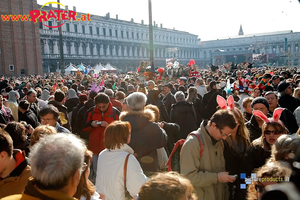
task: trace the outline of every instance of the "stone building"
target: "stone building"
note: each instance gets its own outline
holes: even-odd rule
[[[18,21],[4,21],[2,16],[25,14],[29,14],[29,10],[30,11],[37,8],[36,0],[28,0],[24,1],[14,0],[0,0],[0,12],[1,16],[0,25],[0,75],[9,75],[32,74],[43,74],[42,62],[42,58],[40,42],[40,36],[38,24],[35,24],[30,21],[23,21],[19,19]]]
[[[124,71],[136,70],[143,59],[149,61],[150,56],[149,49],[149,31],[148,26],[142,21],[136,24],[132,18],[131,21],[125,21],[118,18],[118,14],[114,19],[108,13],[105,17],[93,15],[90,16],[91,21],[66,21],[62,27],[64,58],[66,64],[71,63],[78,64],[82,63],[93,66],[99,63],[105,64],[109,63]],[[187,64],[191,59],[195,59],[196,63],[201,61],[199,59],[198,36],[182,31],[164,28],[162,24],[159,25],[154,22],[153,34],[154,44],[154,55],[155,67],[165,67],[167,58],[177,58],[180,63]],[[44,71],[55,71],[60,65],[60,56],[59,36],[57,28],[49,28],[40,23],[40,32],[43,63]],[[49,26],[56,26],[58,22],[54,21],[42,22]],[[51,5],[42,8],[47,11],[52,9]],[[82,15],[87,13],[77,13],[77,18]],[[72,10],[76,11],[75,6]],[[65,9],[69,9],[66,5]]]

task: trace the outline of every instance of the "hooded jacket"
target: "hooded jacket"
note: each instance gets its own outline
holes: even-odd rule
[[[9,107],[11,109],[13,117],[14,117],[15,121],[18,121],[18,104],[16,96],[17,95],[19,99],[19,93],[17,91],[13,91],[13,90],[9,92],[8,96],[7,107]]]
[[[195,110],[193,104],[185,101],[181,101],[174,104],[172,105],[171,116],[170,121],[179,125],[180,127],[179,138],[176,139],[185,139],[189,133],[195,130],[197,130],[197,119]]]
[[[44,89],[41,94],[40,100],[41,98],[43,101],[47,101],[49,97],[50,92],[46,89]]]
[[[142,167],[143,171],[148,172],[155,172],[159,170],[159,167],[157,155],[157,149],[161,148],[166,146],[167,142],[167,136],[164,130],[160,128],[158,124],[150,121],[151,117],[148,115],[152,115],[146,110],[145,111],[133,112],[134,111],[126,112],[122,112],[120,116],[120,121],[128,121],[131,126],[131,140],[128,145],[132,148],[137,155],[136,157]]]
[[[69,98],[65,101],[65,106],[67,107],[67,111],[68,113],[72,111],[74,107],[76,107],[77,106],[79,102],[79,98],[78,98],[75,90],[73,89],[69,89],[67,92],[66,96]]]

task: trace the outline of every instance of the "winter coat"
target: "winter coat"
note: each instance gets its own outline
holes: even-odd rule
[[[82,130],[88,116],[88,110],[93,107],[95,106],[94,100],[89,99],[80,109],[79,108],[76,118],[77,118],[76,120],[78,127],[79,125],[80,131],[79,130],[78,135],[88,143],[89,139],[89,132],[85,132]]]
[[[299,127],[298,126],[297,122],[294,115],[292,114],[294,113],[292,113],[287,109],[285,107],[281,114],[279,119],[280,119],[285,126],[289,133],[292,134],[297,132]],[[273,112],[268,111],[270,112],[268,113],[272,116],[273,116]]]
[[[176,102],[175,98],[171,92],[170,93],[166,95],[163,99],[163,102],[167,111],[167,112],[170,117],[171,112],[172,104],[175,104]]]
[[[30,110],[35,114],[38,119],[39,119],[39,109],[36,103],[32,103],[30,106]]]
[[[195,103],[193,104],[196,114],[197,123],[197,127],[199,127],[202,121],[203,117],[203,109],[202,100],[198,98],[197,98]]]
[[[119,110],[121,113],[122,109],[122,103],[119,101],[113,98],[110,98],[110,100],[113,106]]]
[[[159,121],[164,121],[169,122],[170,120],[169,114],[168,113],[164,104],[158,97],[157,91],[156,90],[153,90],[149,91],[149,92],[147,96],[148,100],[147,98],[147,105],[149,104],[156,105],[158,108],[160,112],[160,117]]]
[[[80,130],[80,124],[78,124],[77,120],[77,116],[79,109],[83,107],[84,105],[84,103],[80,103],[75,107],[73,108],[72,112],[72,116],[71,123],[72,133],[77,134],[79,134]]]
[[[23,113],[19,111],[18,115],[19,121],[19,122],[24,121],[29,125],[30,124],[34,129],[38,126],[40,125],[40,124],[36,115],[29,109],[30,110],[28,110]]]
[[[131,112],[122,112],[120,118],[121,121],[128,121],[131,126],[131,140],[128,145],[132,148],[137,155],[136,157],[140,164],[144,172],[157,172],[159,169],[159,167],[156,148],[158,149],[166,146],[168,138],[164,130],[160,128],[158,124],[149,120],[150,119],[149,114],[147,110],[143,111],[137,112],[129,111]]]
[[[44,89],[41,94],[40,100],[41,98],[43,101],[47,101],[49,97],[50,92],[46,89]]]
[[[61,125],[57,122],[55,126],[55,130],[56,129],[58,133],[71,133],[69,130],[62,126],[59,126]]]
[[[213,89],[204,95],[202,103],[204,108],[204,119],[210,119],[213,114],[217,111],[217,105],[218,107],[217,100],[217,95],[220,95],[219,91]]]
[[[20,96],[19,95],[19,93],[15,91],[14,92],[13,90],[9,92],[8,96],[7,107],[11,109],[13,117],[14,117],[15,121],[18,121],[18,105],[16,95]]]
[[[166,132],[167,136],[168,134],[168,139],[167,146],[165,147],[167,155],[169,156],[171,153],[174,147],[174,145],[177,141],[180,130],[180,126],[179,125],[175,123],[171,123],[163,122],[164,123],[164,127],[163,128]]]
[[[12,171],[8,177],[3,179],[0,178],[0,199],[4,198],[3,197],[15,194],[21,194],[24,190],[27,183],[28,179],[31,175],[30,166],[28,165],[28,161],[25,157],[25,156],[22,152],[18,150],[14,150],[13,154],[15,161],[16,159],[17,164],[16,168]]]
[[[250,120],[251,121],[246,122],[245,124],[249,131],[250,142],[251,142],[258,138],[262,135],[262,130],[259,126],[256,120],[254,115],[253,114]]]
[[[121,148],[117,148],[113,150],[106,149],[101,152],[98,157],[97,171],[96,186],[97,191],[105,196],[105,200],[110,200],[125,199],[124,180],[124,165],[127,154],[131,154],[128,159],[127,170],[126,187],[131,196],[137,195],[141,187],[148,179],[143,172],[139,163],[134,156],[134,152],[132,148],[125,143]]]
[[[105,121],[109,124],[113,122],[115,120],[113,117],[113,107],[111,102],[109,102],[109,105],[107,111],[103,113],[96,107],[96,106],[89,109],[86,121],[83,127],[83,131],[85,132],[89,132],[90,133],[89,138],[89,150],[91,150],[92,151],[94,155],[98,155],[101,151],[105,149],[104,142],[104,132],[106,128],[105,126],[97,125],[99,126],[95,128],[91,126],[92,121]],[[119,113],[117,113],[116,116],[116,120],[120,119],[119,118]]]
[[[174,104],[172,105],[171,116],[170,121],[179,125],[180,127],[180,129],[179,138],[176,139],[185,139],[189,133],[195,130],[197,130],[197,119],[193,104],[185,101],[181,101]]]
[[[7,114],[5,113],[5,109],[2,107],[0,110],[0,124],[2,124],[6,125],[9,121]]]
[[[229,196],[227,184],[218,182],[218,172],[225,172],[225,160],[223,154],[223,149],[224,149],[222,141],[218,141],[214,146],[210,136],[207,132],[205,128],[206,123],[203,122],[198,130],[204,149],[204,150],[202,155],[200,159],[200,145],[198,140],[196,136],[192,135],[188,136],[185,142],[182,147],[180,154],[180,173],[190,180],[196,192],[198,199],[205,200],[228,200]]]
[[[295,109],[299,106],[300,106],[300,100],[293,97],[294,96],[289,95],[285,95],[280,97],[278,102],[281,107],[286,108],[292,112],[293,113]]]
[[[65,106],[67,107],[67,111],[68,113],[72,111],[74,107],[76,107],[77,106],[79,102],[79,98],[78,98],[75,90],[74,89],[70,89],[66,92],[68,93],[66,94],[68,98],[65,102]]]
[[[58,109],[59,113],[59,114],[61,125],[71,131],[71,128],[70,123],[68,117],[67,107],[62,104],[61,102],[55,101],[51,101],[47,104],[55,106]]]
[[[208,92],[205,85],[199,85],[201,86],[196,86],[197,90],[197,94],[198,94],[203,98],[206,93]]]

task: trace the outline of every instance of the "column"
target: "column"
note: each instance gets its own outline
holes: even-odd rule
[[[73,41],[71,42],[70,43],[71,47],[71,51],[70,54],[73,55],[75,54],[75,46]]]
[[[82,55],[83,53],[82,48],[82,44],[83,43],[79,42],[78,51],[78,55]]]
[[[44,44],[44,54],[49,54],[49,47],[48,40],[46,39],[43,40]]]
[[[113,56],[116,56],[116,48],[114,44],[113,46],[113,52],[112,50]]]
[[[118,56],[122,56],[121,52],[122,54],[121,50],[121,47],[123,46],[118,46]]]
[[[147,57],[148,57],[147,54],[147,48],[145,46],[144,51],[144,55],[142,56]]]
[[[104,54],[103,48],[103,44],[101,44],[100,47],[100,56],[103,56]]]
[[[58,51],[58,43],[55,39],[53,42],[54,46],[53,44],[53,53],[55,54],[59,54]]]
[[[124,48],[124,57],[127,57],[128,56],[127,47],[127,46],[122,47]]]
[[[134,57],[137,57],[137,47],[134,47]]]
[[[90,44],[88,42],[85,48],[86,48],[86,55],[91,55],[90,48]]]
[[[106,52],[106,56],[111,56],[110,53],[110,45],[107,45]]]
[[[67,53],[66,41],[63,41],[63,50],[64,54],[68,54]]]
[[[129,57],[132,57],[133,55],[132,46],[130,46],[129,53]]]
[[[97,51],[96,44],[93,44],[93,54],[91,55],[97,55]]]
[[[143,57],[142,51],[142,47],[140,47],[139,52],[139,57]]]

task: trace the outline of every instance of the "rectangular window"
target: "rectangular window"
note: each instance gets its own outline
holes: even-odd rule
[[[39,28],[42,29],[43,29],[43,25],[42,22],[39,22]]]
[[[144,37],[143,39],[144,35],[143,32],[142,34],[141,32],[141,38],[143,41]]]
[[[124,32],[122,30],[121,32],[121,36],[123,39],[124,35]]]
[[[107,29],[103,28],[103,35],[106,36],[106,30]]]
[[[118,37],[118,30],[115,30],[115,37]]]
[[[91,35],[93,34],[92,26],[89,26],[89,30]]]
[[[96,32],[98,36],[99,34],[99,27],[96,27]]]
[[[86,34],[85,33],[85,27],[86,26],[82,25],[82,33]]]
[[[134,32],[132,32],[132,37],[134,40]]]
[[[129,32],[128,31],[126,32],[127,38],[129,38]]]
[[[49,30],[52,30],[51,25],[52,27],[52,21],[48,21],[48,25],[49,27],[50,25]]]
[[[109,29],[109,36],[112,36],[112,29]]]
[[[137,39],[139,39],[139,33],[137,33]]]
[[[77,25],[78,24],[74,24],[74,32],[77,33],[78,32]]]
[[[70,26],[68,22],[66,25],[66,31],[69,32],[70,32]]]

